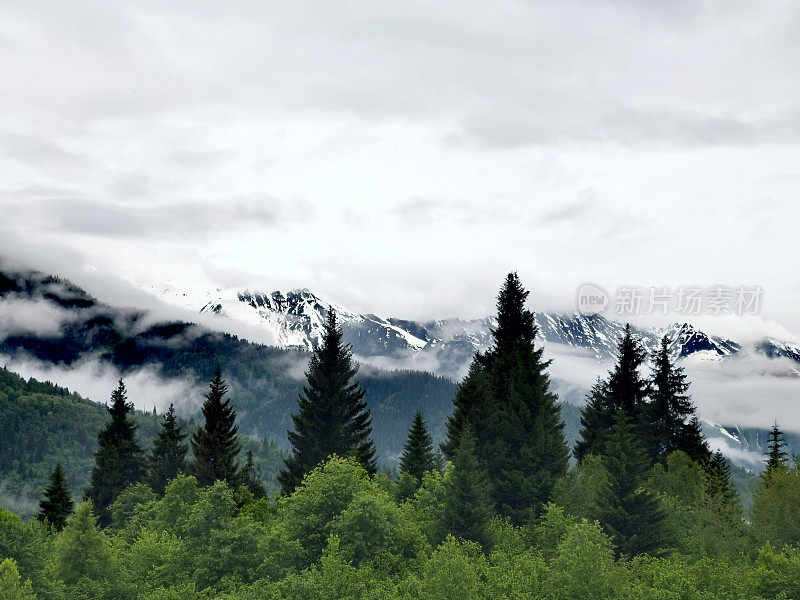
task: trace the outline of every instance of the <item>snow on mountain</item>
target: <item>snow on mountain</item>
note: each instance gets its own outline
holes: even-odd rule
[[[428,370],[454,378],[462,377],[475,351],[487,351],[491,344],[491,330],[495,323],[493,318],[467,319],[455,318],[421,322],[354,312],[306,289],[266,293],[248,290],[234,291],[220,290],[191,294],[166,287],[150,289],[166,300],[196,312],[215,315],[266,330],[279,346],[312,349],[319,343],[328,312],[334,309],[343,328],[345,341],[352,344],[356,356],[386,366],[398,366]],[[625,325],[598,314],[540,312],[535,314],[541,342],[577,349],[600,360],[613,358],[617,342],[623,333]],[[669,336],[672,357],[694,364],[722,360],[741,351],[743,346],[732,340],[707,334],[688,323],[676,323],[666,328],[634,330],[650,353],[655,351],[664,335]],[[800,345],[768,338],[754,349],[769,357],[788,357],[800,363]]]

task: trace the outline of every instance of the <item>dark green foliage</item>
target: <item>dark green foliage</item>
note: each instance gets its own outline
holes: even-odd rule
[[[285,467],[279,475],[279,481],[285,494],[290,494],[301,482],[304,475],[312,470],[333,453],[343,457],[355,457],[371,475],[377,471],[374,445],[371,438],[371,414],[363,399],[366,392],[353,379],[359,369],[352,361],[352,349],[342,341],[342,332],[337,323],[335,313],[331,311],[328,318],[320,345],[314,351],[306,373],[307,383],[298,399],[298,411],[292,415],[294,430],[287,433],[293,452],[285,461]]]
[[[587,397],[587,403],[582,412],[581,421],[581,438],[576,445],[574,455],[580,461],[585,454],[602,454],[606,436],[613,426],[617,412],[621,411],[635,423],[640,423],[649,389],[648,383],[641,375],[639,371],[645,359],[646,353],[641,342],[633,333],[631,327],[627,325],[623,336],[618,343],[617,360],[614,368],[609,374],[606,380],[597,380]]]
[[[423,474],[436,468],[436,460],[433,450],[433,442],[423,418],[422,413],[418,411],[411,426],[400,460],[400,472],[411,475],[416,481],[418,487],[421,483]]]
[[[118,386],[111,395],[111,405],[108,409],[111,419],[98,436],[98,449],[95,455],[95,463],[86,497],[91,500],[96,511],[99,523],[104,526],[110,524],[110,508],[119,493],[128,486],[138,482],[145,476],[146,470],[145,455],[137,440],[136,431],[137,427],[131,419],[133,407],[127,400],[127,395],[123,381],[119,380]]]
[[[467,377],[461,385],[454,400],[455,410],[448,423],[448,437],[442,448],[448,457],[453,458],[466,422],[475,428],[477,455],[488,473],[498,511],[520,525],[540,511],[550,495],[557,479],[565,474],[568,466],[568,452],[557,397],[551,391],[547,368],[550,362],[543,360],[543,349],[534,347],[536,332],[533,313],[524,307],[529,292],[525,291],[515,273],[507,275],[498,297],[498,327],[493,331],[494,345],[485,355],[476,355]]]
[[[729,503],[738,503],[738,494],[731,480],[730,467],[727,460],[720,451],[716,451],[705,464],[705,468],[708,493],[712,496],[719,498]]]
[[[648,448],[654,460],[663,461],[670,452],[681,451],[689,455],[693,460],[702,461],[710,459],[711,454],[701,432],[699,423],[695,415],[695,408],[687,392],[689,387],[683,368],[676,366],[669,356],[669,338],[665,335],[661,341],[660,347],[653,359],[650,399],[645,411],[645,417],[648,429]]]
[[[453,472],[445,482],[445,497],[444,524],[447,531],[457,537],[476,542],[485,547],[489,546],[489,534],[487,526],[494,513],[494,504],[491,485],[488,475],[476,455],[477,449],[476,438],[472,430],[469,426],[461,432],[459,445],[453,456]]]
[[[74,503],[67,483],[62,465],[58,463],[50,476],[50,483],[44,493],[44,498],[39,502],[40,511],[39,518],[49,523],[59,532],[66,524],[68,518],[74,508]]]
[[[252,450],[247,450],[246,461],[240,472],[240,484],[249,490],[255,498],[264,498],[266,495],[266,491],[262,482],[262,477],[254,463],[253,454]]]
[[[206,399],[202,407],[202,412],[205,422],[191,437],[191,446],[194,459],[191,465],[191,471],[201,485],[211,485],[217,481],[223,481],[234,487],[238,482],[238,474],[237,458],[241,448],[237,434],[236,415],[229,398],[225,398],[228,389],[219,367],[209,386],[209,392],[205,395]]]
[[[187,436],[182,430],[176,419],[174,407],[171,403],[165,415],[158,435],[154,441],[150,456],[149,464],[148,483],[153,491],[158,495],[162,495],[168,482],[175,478],[177,474],[186,471],[186,456],[189,446],[184,442]]]
[[[784,450],[786,444],[783,438],[783,434],[776,422],[769,433],[766,469],[762,474],[765,478],[770,476],[773,471],[778,470],[785,470],[787,466],[788,453]]]
[[[642,487],[648,476],[650,465],[649,456],[640,442],[637,430],[627,415],[620,411],[614,416],[614,423],[605,439],[603,463],[609,475],[607,493],[599,498],[599,520],[606,532],[612,537],[618,555],[633,556],[640,554],[658,555],[669,545],[665,520],[666,516],[660,505],[659,499]]]

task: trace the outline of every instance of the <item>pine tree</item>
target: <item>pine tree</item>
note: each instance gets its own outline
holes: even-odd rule
[[[485,470],[476,456],[476,438],[471,427],[467,426],[461,433],[459,445],[453,455],[451,477],[445,479],[445,496],[444,525],[447,532],[457,537],[477,542],[488,549],[489,539],[487,524],[494,514],[494,504],[491,483]]]
[[[303,476],[333,454],[356,457],[371,476],[376,472],[375,448],[371,438],[371,414],[363,399],[365,392],[353,379],[359,369],[352,361],[352,348],[343,342],[343,333],[338,325],[335,312],[330,310],[321,343],[314,351],[306,375],[308,382],[298,400],[298,412],[292,415],[294,430],[287,433],[292,447],[292,454],[285,459],[285,466],[278,476],[284,494],[290,494],[301,483]]]
[[[62,465],[59,462],[49,476],[50,482],[44,493],[44,498],[39,502],[40,512],[38,518],[49,523],[59,532],[66,524],[68,517],[73,511],[74,505]]]
[[[240,475],[240,483],[252,493],[255,498],[262,498],[266,497],[266,491],[262,482],[260,474],[254,463],[252,450],[247,450],[245,466],[242,469]]]
[[[500,513],[519,525],[526,523],[531,515],[538,513],[549,498],[556,480],[566,473],[569,452],[564,437],[564,430],[556,395],[550,391],[550,381],[546,370],[550,362],[543,359],[543,349],[533,346],[537,331],[533,313],[525,308],[528,293],[522,286],[516,273],[509,273],[497,298],[497,326],[493,331],[493,348],[485,354],[476,354],[467,377],[460,386],[454,400],[455,410],[447,424],[448,436],[441,448],[449,458],[453,458],[466,422],[475,430],[477,455],[489,475],[494,500]]]
[[[730,468],[727,460],[721,452],[717,450],[705,464],[706,482],[707,492],[710,496],[721,499],[728,503],[738,503],[738,494],[732,483],[730,475]]]
[[[579,461],[587,454],[602,454],[608,433],[614,424],[616,415],[620,411],[634,422],[639,423],[643,421],[642,414],[649,391],[649,383],[641,376],[639,371],[645,359],[646,353],[640,340],[634,335],[630,325],[626,325],[625,333],[618,343],[616,365],[605,380],[597,380],[587,397],[587,403],[581,413],[581,438],[575,446],[574,455]]]
[[[654,460],[662,461],[673,451],[683,451],[696,461],[703,462],[711,459],[711,453],[702,434],[699,422],[695,414],[695,409],[690,397],[687,393],[689,386],[683,369],[675,365],[669,356],[669,338],[665,335],[653,360],[651,380],[651,400],[645,411],[645,416],[649,440],[648,447]]]
[[[657,498],[642,487],[650,470],[650,459],[637,434],[637,429],[623,411],[618,411],[614,417],[614,422],[604,442],[604,448],[601,455],[609,476],[607,494],[599,498],[600,524],[613,539],[617,554],[631,557],[640,554],[659,555],[668,545],[666,517]]]
[[[106,526],[110,523],[110,508],[119,493],[127,487],[142,480],[146,472],[144,454],[136,438],[136,426],[129,416],[134,407],[128,402],[124,382],[120,379],[111,397],[111,405],[108,410],[112,419],[98,435],[98,449],[95,454],[95,465],[92,471],[90,485],[85,496],[91,500],[97,512],[99,524]]]
[[[151,452],[148,477],[148,483],[156,494],[163,495],[166,485],[180,473],[186,471],[186,457],[188,449],[188,444],[184,443],[186,437],[176,419],[174,407],[171,403],[164,417],[158,436],[155,438],[153,448]]]
[[[435,469],[436,465],[436,460],[433,450],[433,442],[426,425],[421,412],[417,411],[415,415],[404,446],[404,450],[400,458],[400,472],[408,474],[416,480],[416,488],[420,485],[424,474]]]
[[[196,430],[191,439],[191,445],[194,461],[191,465],[191,471],[201,485],[208,486],[222,480],[232,487],[238,486],[238,474],[237,458],[241,448],[237,437],[236,414],[230,403],[230,398],[224,398],[228,391],[227,385],[221,375],[221,371],[218,367],[211,383],[202,408],[202,412],[205,422],[203,426]]]
[[[765,478],[769,477],[775,470],[786,470],[788,455],[784,449],[787,445],[783,438],[783,434],[776,422],[769,434],[766,468],[762,475]]]

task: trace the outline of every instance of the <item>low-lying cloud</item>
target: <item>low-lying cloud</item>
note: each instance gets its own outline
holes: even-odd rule
[[[164,378],[157,367],[147,366],[124,374],[114,367],[94,358],[87,358],[69,366],[46,363],[32,359],[12,357],[0,355],[0,361],[10,370],[28,378],[53,382],[95,402],[107,403],[120,378],[125,382],[129,401],[138,409],[145,411],[152,411],[154,407],[160,414],[167,410],[170,404],[174,404],[177,412],[183,416],[193,416],[198,412],[203,401],[204,386],[188,378]]]

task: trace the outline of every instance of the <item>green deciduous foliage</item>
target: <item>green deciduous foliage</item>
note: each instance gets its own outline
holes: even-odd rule
[[[5,559],[0,562],[0,600],[36,600],[30,581],[23,581],[18,571],[16,563],[13,559]]]
[[[342,330],[337,324],[335,312],[331,311],[325,327],[320,345],[315,349],[306,372],[307,384],[298,400],[298,412],[292,415],[294,430],[288,433],[293,453],[285,459],[285,467],[278,476],[284,493],[289,494],[299,486],[304,476],[333,454],[344,457],[354,456],[370,474],[376,473],[375,448],[371,438],[372,426],[370,413],[363,399],[365,394],[357,382],[352,381],[359,369],[352,361],[352,348],[342,341]]]
[[[133,407],[127,400],[125,385],[121,379],[111,397],[111,405],[108,409],[111,419],[98,437],[98,449],[95,455],[95,466],[92,471],[91,482],[86,494],[95,508],[100,524],[104,526],[110,524],[110,508],[119,493],[128,486],[139,481],[144,477],[146,470],[145,458],[136,436],[136,427],[131,418]]]
[[[209,386],[202,409],[204,423],[191,437],[191,447],[194,459],[191,465],[191,471],[201,485],[211,485],[217,481],[223,481],[232,486],[237,485],[239,472],[237,462],[237,458],[241,448],[237,434],[236,413],[231,405],[230,398],[225,398],[228,389],[219,367]]]
[[[44,497],[39,504],[40,509],[39,518],[51,524],[56,530],[60,531],[66,525],[67,519],[74,509],[74,504],[71,493],[67,484],[62,464],[58,463],[50,476],[50,482],[44,493]]]
[[[58,535],[54,542],[54,562],[56,575],[67,585],[76,585],[85,580],[92,582],[104,581],[113,577],[111,547],[106,535],[98,529],[91,501],[84,501],[70,518],[66,526]]]
[[[163,419],[160,430],[154,441],[149,460],[148,483],[156,494],[162,495],[168,482],[175,478],[178,474],[186,470],[186,457],[189,445],[185,443],[186,437],[177,421],[174,408],[171,403]]]
[[[752,534],[758,542],[771,542],[775,547],[800,543],[800,465],[796,464],[791,468],[778,466],[769,471],[761,480],[753,498],[752,512],[750,516]]]

